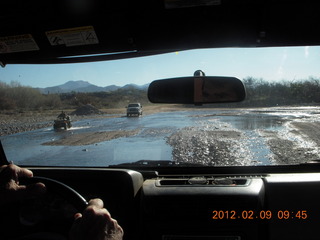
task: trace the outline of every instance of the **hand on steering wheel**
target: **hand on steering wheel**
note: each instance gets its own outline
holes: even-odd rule
[[[60,195],[69,200],[69,201],[75,208],[77,212],[74,216],[75,219],[69,232],[69,240],[106,240],[110,239],[117,240],[121,240],[123,237],[123,231],[117,221],[111,217],[110,213],[104,207],[103,201],[100,199],[93,199],[88,202],[78,193],[70,187],[62,183],[52,179],[39,177],[34,177],[27,180],[30,183],[41,182],[45,184],[49,193],[53,193],[56,195]]]
[[[116,220],[112,219],[110,214],[103,206],[103,201],[99,199],[90,200],[89,204],[80,194],[70,187],[58,181],[52,179],[41,177],[32,177],[33,173],[27,169],[19,167],[13,164],[0,166],[0,204],[2,208],[7,214],[1,215],[7,223],[8,220],[17,219],[19,220],[14,222],[18,225],[11,225],[9,221],[8,227],[3,226],[6,230],[1,236],[5,238],[6,236],[13,237],[28,235],[30,240],[35,236],[45,239],[50,235],[50,239],[62,239],[58,236],[68,236],[72,240],[93,240],[122,239],[123,235],[123,231]],[[14,211],[17,211],[16,218],[12,217]],[[20,205],[16,204],[20,199]]]

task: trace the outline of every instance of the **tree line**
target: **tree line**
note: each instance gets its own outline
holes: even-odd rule
[[[130,102],[139,102],[145,105],[150,104],[147,98],[147,91],[132,87],[123,89],[123,88],[110,92],[105,92],[83,93],[75,92],[55,94],[42,94],[36,89],[27,86],[23,86],[17,82],[12,82],[8,84],[0,81],[0,110],[38,110],[75,108],[85,104],[91,104],[96,107],[104,109],[109,108],[120,108],[124,107]],[[243,107],[250,107],[285,106],[301,104],[308,105],[318,105],[320,102],[320,79],[312,77],[304,80],[300,80],[276,82],[269,82],[261,78],[246,77],[243,81],[246,87],[247,96],[244,102],[232,104],[228,104],[228,106]]]
[[[269,82],[263,79],[259,79],[250,77],[246,77],[243,81],[246,87],[247,96],[245,101],[239,104],[245,106],[275,106],[298,105],[316,105],[320,103],[320,78],[310,77],[304,80],[299,80],[276,82]]]
[[[123,108],[128,105],[129,102],[139,102],[145,105],[151,104],[150,103],[147,98],[147,94],[146,90],[142,90],[132,87],[123,89],[119,89],[111,92],[103,92],[83,93],[77,92],[49,94],[43,94],[38,90],[27,86],[23,86],[17,82],[12,82],[8,84],[0,81],[0,110],[16,110],[20,111],[29,110],[57,110],[71,108],[69,109],[76,108],[83,105],[90,104],[98,108]]]
[[[37,90],[27,86],[23,86],[18,82],[12,82],[9,84],[0,81],[0,110],[28,110],[55,109],[60,108],[62,103],[59,95],[43,95]]]
[[[98,108],[106,109],[111,108],[123,108],[127,106],[131,102],[139,102],[143,105],[147,105],[150,104],[147,97],[147,90],[138,89],[133,87],[128,88],[120,88],[114,91],[108,92],[79,93],[77,92],[63,93],[59,94],[61,101],[64,106],[68,106],[72,108],[83,105],[90,104]]]

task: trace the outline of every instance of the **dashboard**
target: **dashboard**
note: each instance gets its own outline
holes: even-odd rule
[[[229,175],[214,174],[188,175],[162,175],[141,173],[137,171],[120,169],[95,169],[85,168],[81,169],[65,168],[31,168],[35,175],[56,179],[72,187],[88,200],[94,197],[102,198],[107,208],[123,227],[125,232],[125,239],[157,239],[161,240],[208,239],[220,240],[245,239],[318,239],[320,212],[319,208],[320,196],[320,173],[277,173],[258,175],[235,174]]]

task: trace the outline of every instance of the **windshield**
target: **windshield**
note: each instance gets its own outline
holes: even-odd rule
[[[1,140],[8,160],[20,165],[39,166],[106,166],[147,161],[170,163],[177,165],[192,164],[199,166],[237,166],[299,164],[319,158],[320,136],[319,132],[320,102],[320,47],[307,47],[265,48],[234,48],[194,50],[144,57],[111,61],[88,63],[48,65],[9,65],[1,69],[0,80]],[[147,90],[149,85],[153,80],[177,77],[193,76],[194,72],[201,69],[208,76],[230,76],[240,78],[245,85],[247,94],[246,100],[242,102],[204,105],[200,106],[171,104],[153,104],[148,101]],[[139,102],[144,108],[135,112],[127,112],[126,107],[139,107]]]
[[[139,107],[139,104],[129,104],[128,107]]]

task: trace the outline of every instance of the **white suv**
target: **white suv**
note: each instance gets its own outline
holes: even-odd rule
[[[142,115],[142,107],[140,103],[130,103],[129,105],[128,103],[127,110],[127,117],[132,116],[138,116]]]

